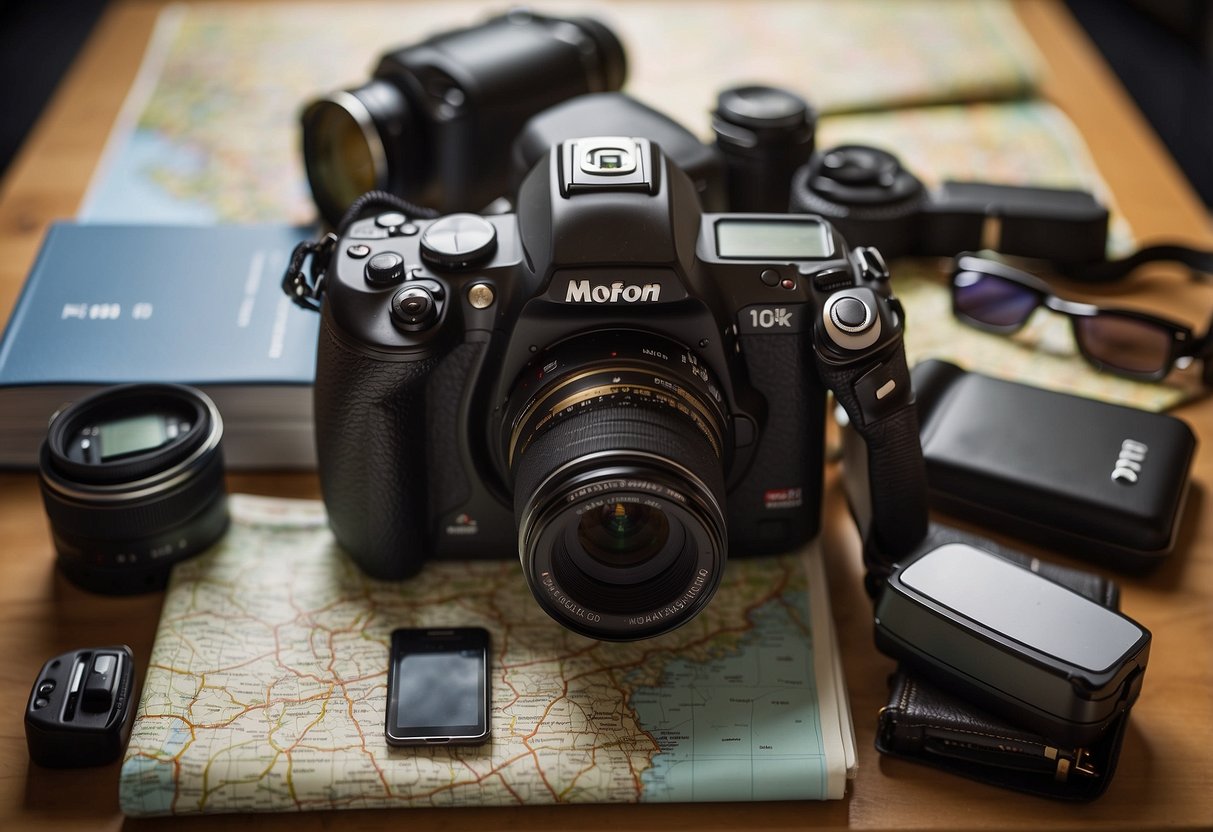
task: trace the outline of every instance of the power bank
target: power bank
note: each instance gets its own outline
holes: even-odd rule
[[[1136,572],[1162,562],[1173,546],[1185,502],[1196,441],[1188,425],[1174,417],[998,379],[933,359],[916,364],[912,372],[931,507],[1069,555],[1083,555],[1107,566]]]
[[[1131,619],[1012,562],[965,543],[947,543],[906,562],[890,575],[876,607],[875,638],[879,650],[912,666],[945,688],[965,696],[977,705],[1055,741],[1082,747],[1093,742],[1113,719],[1131,706],[1139,693],[1148,658],[1151,633]]]

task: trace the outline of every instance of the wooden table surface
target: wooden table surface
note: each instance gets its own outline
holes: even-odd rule
[[[28,763],[21,716],[34,674],[47,657],[78,646],[126,642],[140,661],[141,679],[163,597],[110,598],[87,595],[58,578],[35,479],[28,473],[0,473],[0,829],[195,829],[222,824],[224,829],[366,829],[398,825],[439,829],[639,829],[842,828],[871,829],[1213,828],[1213,521],[1207,497],[1213,482],[1213,409],[1206,400],[1177,409],[1203,442],[1193,469],[1194,486],[1177,550],[1160,570],[1144,578],[1121,578],[1124,610],[1154,631],[1154,644],[1142,695],[1133,712],[1117,775],[1107,794],[1092,805],[1074,806],[1013,794],[907,763],[883,759],[873,750],[875,720],[892,664],[872,647],[870,606],[861,589],[856,535],[848,520],[834,470],[827,472],[825,541],[833,604],[859,744],[859,771],[846,800],[823,803],[542,807],[519,809],[400,810],[126,821],[117,809],[118,767],[52,772]],[[8,315],[49,222],[73,216],[131,81],[161,2],[112,4],[0,187],[0,318]],[[1119,206],[1142,242],[1169,239],[1213,247],[1209,217],[1095,50],[1059,2],[1019,0],[1017,10],[1049,66],[1045,94],[1076,123]],[[1213,288],[1167,272],[1137,279],[1134,296],[1203,330],[1213,309]],[[309,474],[230,476],[230,490],[286,496],[318,496],[317,479]]]

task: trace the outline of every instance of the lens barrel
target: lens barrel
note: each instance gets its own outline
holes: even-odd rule
[[[735,212],[786,212],[789,207],[790,185],[795,171],[808,162],[814,148],[817,115],[815,111],[799,96],[782,88],[756,85],[728,88],[719,94],[712,121],[717,146],[725,159],[728,170],[729,210]]]
[[[200,391],[179,385],[138,384],[111,387],[65,408],[54,417],[40,452],[40,484],[61,571],[73,582],[85,589],[106,594],[131,594],[164,588],[172,566],[212,545],[228,527],[222,446],[222,420],[212,401]]]
[[[705,370],[692,371],[671,345],[646,349],[583,343],[561,349],[562,359],[545,355],[539,366],[563,365],[533,391],[522,390],[512,399],[514,416],[506,450],[512,462],[520,557],[528,585],[540,605],[558,622],[584,635],[607,640],[631,640],[655,636],[688,622],[710,600],[722,576],[726,555],[725,493],[722,454],[725,418]]]

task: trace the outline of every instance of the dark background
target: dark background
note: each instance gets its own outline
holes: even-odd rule
[[[1213,4],[1202,0],[1067,0],[1067,5],[1087,31],[1207,205],[1213,208]],[[105,0],[67,0],[57,3],[40,0],[0,0],[0,176],[6,170],[33,124],[104,9]]]

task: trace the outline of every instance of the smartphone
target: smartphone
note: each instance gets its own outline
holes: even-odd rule
[[[388,744],[404,746],[427,745],[475,745],[484,743],[489,737],[490,692],[488,666],[490,636],[487,630],[477,627],[466,628],[398,629],[392,632],[385,734]]]
[[[1049,739],[1083,747],[1097,739],[1107,725],[1132,705],[1139,693],[1148,659],[1151,635],[1142,625],[1026,568],[978,547],[950,542],[906,562],[891,575],[877,604],[875,619],[876,646],[883,652],[912,666],[944,687],[968,696],[975,703]]]

